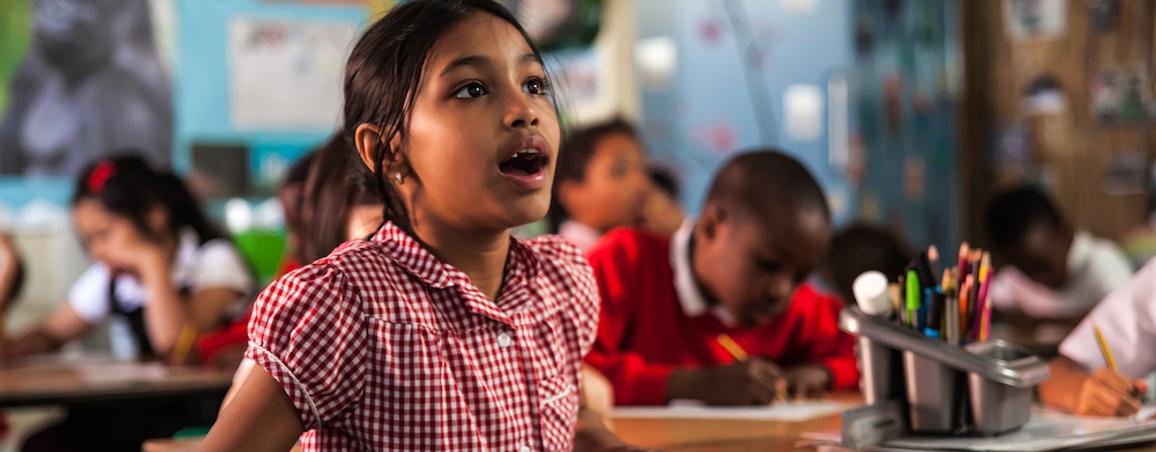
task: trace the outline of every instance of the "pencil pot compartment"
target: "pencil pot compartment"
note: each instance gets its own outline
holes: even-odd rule
[[[957,429],[959,413],[957,396],[959,389],[958,372],[935,359],[909,351],[903,351],[903,377],[906,391],[909,426],[910,431],[922,433],[950,433]]]
[[[988,378],[982,373],[970,372],[967,376],[969,399],[975,430],[983,434],[997,434],[1013,430],[1025,424],[1030,418],[1032,394],[1032,386],[1018,387],[998,382]],[[966,347],[967,352],[995,361],[1000,366],[1014,366],[1018,363],[1039,359],[1028,354],[1009,343],[998,340],[971,344]]]
[[[859,336],[857,340],[857,355],[861,372],[860,388],[868,405],[884,401],[902,398],[903,387],[902,368],[902,356],[900,351],[877,342],[867,336]]]
[[[950,345],[884,319],[869,316],[855,307],[848,307],[840,314],[840,329],[857,336],[864,393],[870,405],[896,399],[906,405],[907,427],[912,432],[927,434],[966,434],[995,435],[1017,429],[1025,424],[1030,418],[1032,389],[1047,378],[1049,373],[1046,363],[1009,343],[997,340],[971,344],[965,347]],[[904,390],[898,392],[892,389],[896,383]],[[895,360],[901,360],[902,366],[895,366]]]

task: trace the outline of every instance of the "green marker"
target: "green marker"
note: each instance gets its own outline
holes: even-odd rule
[[[906,281],[906,307],[908,312],[911,325],[918,328],[918,311],[920,307],[920,285],[919,278],[915,270],[907,270]]]

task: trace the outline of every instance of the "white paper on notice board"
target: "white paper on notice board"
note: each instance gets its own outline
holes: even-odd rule
[[[802,141],[814,141],[819,139],[823,131],[823,94],[819,86],[807,84],[791,84],[785,90],[783,96],[783,109],[785,114],[784,127],[787,137],[793,140]]]
[[[357,32],[356,24],[345,22],[273,19],[237,16],[230,21],[228,58],[230,79],[230,111],[233,124],[240,129],[284,130],[289,129],[330,129],[338,123],[341,99],[341,79],[345,61]]]

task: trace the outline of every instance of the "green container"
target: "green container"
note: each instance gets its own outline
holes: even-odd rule
[[[277,272],[284,258],[286,250],[286,236],[283,230],[263,230],[259,229],[247,231],[234,235],[234,241],[242,254],[252,266],[261,284],[264,285],[271,281],[277,276]]]

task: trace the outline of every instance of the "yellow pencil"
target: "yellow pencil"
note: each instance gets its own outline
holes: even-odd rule
[[[176,365],[184,364],[197,338],[197,329],[195,325],[191,324],[185,324],[182,328],[170,356],[170,363]]]
[[[1093,324],[1093,331],[1101,352],[1108,368],[1114,372],[1117,372],[1113,356],[1109,347],[1102,335],[1101,331],[1097,325]]]
[[[728,335],[724,333],[717,336],[717,341],[736,361],[741,362],[748,360],[749,356],[743,348]]]
[[[733,358],[737,362],[743,362],[748,360],[749,356],[743,348],[726,333],[717,335],[716,340]],[[780,380],[776,385],[776,399],[785,401],[789,399],[789,391],[785,380]]]

